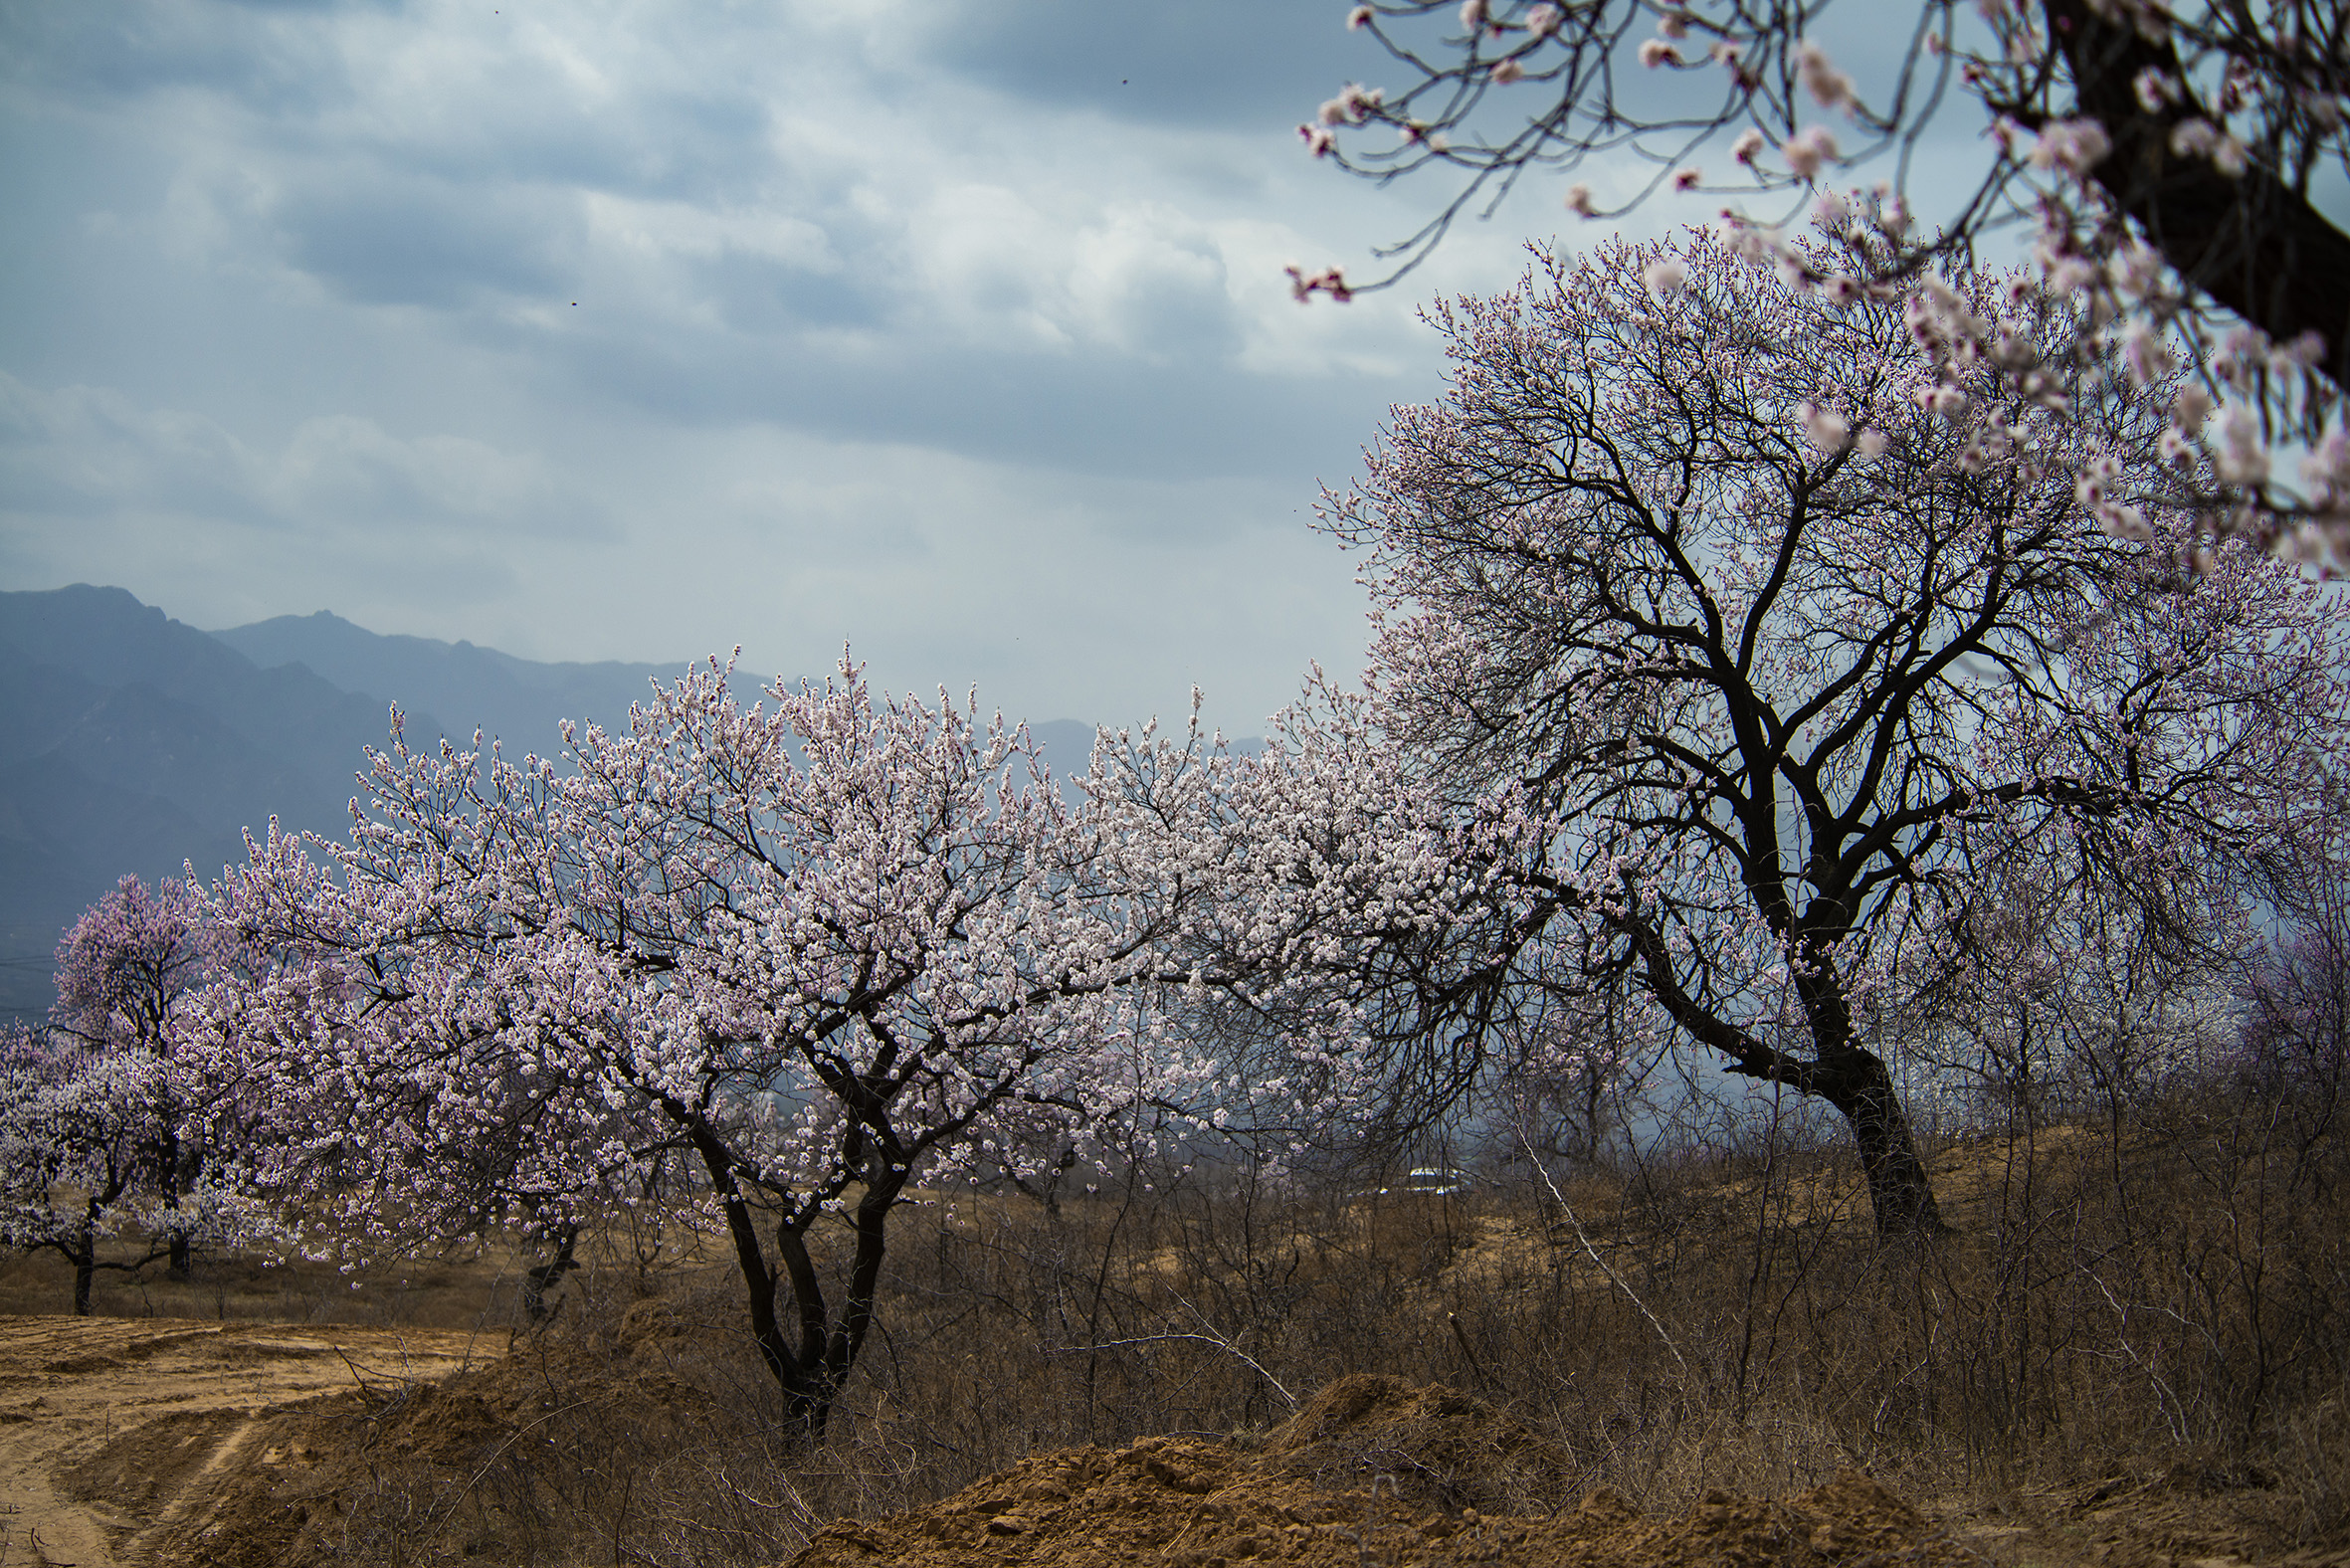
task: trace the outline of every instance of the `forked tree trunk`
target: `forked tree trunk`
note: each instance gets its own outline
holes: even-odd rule
[[[786,1399],[787,1413],[804,1428],[811,1446],[824,1438],[831,1410],[860,1353],[872,1323],[880,1274],[885,1251],[885,1223],[903,1184],[902,1179],[871,1185],[855,1213],[856,1246],[847,1295],[837,1324],[829,1320],[820,1278],[802,1236],[787,1223],[777,1226],[776,1242],[782,1268],[771,1267],[749,1202],[742,1193],[723,1143],[705,1128],[688,1127],[720,1199],[744,1287],[753,1341]],[[799,1332],[797,1346],[792,1343],[778,1299],[787,1288]]]
[[[779,1226],[778,1247],[802,1327],[802,1344],[784,1386],[791,1415],[807,1424],[811,1442],[823,1439],[830,1412],[858,1359],[873,1323],[881,1270],[885,1257],[886,1223],[902,1185],[901,1181],[871,1185],[856,1209],[853,1226],[856,1242],[846,1290],[837,1321],[829,1321],[821,1283],[801,1234]]]

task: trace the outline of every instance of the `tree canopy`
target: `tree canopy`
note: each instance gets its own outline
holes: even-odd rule
[[[1509,875],[1523,910],[1510,925],[1398,946],[1393,959],[1471,1033],[1502,1027],[1546,998],[1628,982],[1646,997],[1659,1037],[1692,1040],[1737,1073],[1822,1096],[1853,1123],[1884,1232],[1932,1226],[1933,1200],[1868,1018],[1901,980],[1901,951],[1962,927],[2017,858],[2068,864],[2115,895],[2156,907],[2241,896],[2225,879],[2307,829],[2346,733],[2340,647],[2318,588],[2239,543],[2205,551],[2193,592],[2170,592],[2196,513],[2154,449],[2160,400],[2114,381],[2079,387],[2064,417],[1986,369],[1954,390],[1891,300],[1834,298],[1701,236],[1672,247],[1610,245],[1577,262],[1545,253],[1516,291],[1432,309],[1454,364],[1445,399],[1396,411],[1357,488],[1326,498],[1325,526],[1362,551],[1378,617],[1372,671],[1386,731],[1457,802],[1504,792],[1551,829]],[[2037,323],[1987,277],[1939,285],[2019,336]],[[2125,485],[2147,501],[2117,518],[2099,489]]]

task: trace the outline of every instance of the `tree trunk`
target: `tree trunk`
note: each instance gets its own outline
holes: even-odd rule
[[[175,1129],[166,1134],[161,1153],[161,1168],[166,1175],[165,1203],[176,1222],[182,1195],[190,1190],[201,1168],[201,1154],[186,1148]],[[171,1277],[184,1280],[192,1275],[192,1241],[184,1230],[175,1229],[170,1238],[167,1270]]]
[[[885,1255],[885,1227],[900,1188],[896,1183],[871,1184],[856,1212],[855,1227],[857,1243],[844,1309],[827,1347],[825,1362],[828,1379],[835,1389],[845,1385],[873,1323],[881,1271]]]
[[[1888,1240],[1943,1231],[1928,1176],[1891,1078],[1881,1060],[1857,1042],[1850,1003],[1831,952],[1806,951],[1796,989],[1814,1040],[1815,1058],[1805,1062],[1718,1018],[1696,1002],[1679,983],[1668,948],[1656,930],[1629,920],[1622,925],[1642,957],[1649,991],[1695,1040],[1729,1058],[1731,1073],[1785,1084],[1835,1105],[1853,1128],[1868,1187],[1877,1235]]]
[[[96,1270],[95,1239],[85,1234],[80,1240],[78,1249],[68,1254],[75,1266],[74,1310],[77,1316],[90,1316],[93,1311],[93,1286]]]
[[[579,1228],[574,1224],[563,1227],[557,1234],[556,1251],[549,1262],[526,1270],[522,1291],[522,1300],[529,1322],[542,1322],[549,1314],[545,1304],[545,1293],[559,1282],[564,1274],[578,1267],[573,1257]]]
[[[1881,1240],[1936,1234],[1943,1230],[1927,1172],[1893,1081],[1882,1060],[1860,1044],[1854,1025],[1850,1001],[1831,955],[1812,953],[1797,990],[1812,1032],[1816,1060],[1801,1074],[1800,1086],[1838,1108],[1853,1129],[1870,1197],[1876,1232]]]
[[[745,1288],[754,1342],[786,1398],[788,1414],[805,1429],[810,1446],[823,1441],[832,1408],[861,1351],[871,1324],[885,1245],[885,1225],[905,1182],[902,1169],[869,1182],[853,1221],[858,1242],[839,1323],[829,1323],[821,1278],[803,1233],[816,1212],[785,1216],[776,1226],[777,1266],[770,1266],[749,1204],[735,1178],[732,1160],[722,1140],[704,1124],[683,1114],[679,1118],[701,1155],[722,1205]],[[796,1349],[788,1342],[777,1294],[788,1284],[801,1341]]]
[[[801,1232],[787,1225],[778,1227],[778,1248],[783,1264],[782,1274],[790,1286],[801,1329],[801,1348],[785,1386],[788,1413],[806,1425],[811,1443],[821,1442],[827,1429],[829,1413],[840,1386],[827,1357],[827,1317],[820,1278]]]
[[[777,1244],[783,1267],[780,1272],[769,1265],[751,1208],[734,1177],[730,1156],[722,1141],[706,1127],[681,1116],[703,1159],[721,1203],[745,1291],[753,1340],[786,1399],[786,1410],[795,1422],[804,1425],[810,1446],[822,1440],[839,1384],[826,1365],[826,1319],[820,1283],[803,1240],[787,1221],[778,1225]],[[778,1289],[788,1278],[800,1322],[801,1344],[796,1352],[788,1342],[777,1306]]]
[[[1916,1148],[1913,1132],[1884,1063],[1872,1053],[1851,1044],[1822,1055],[1809,1087],[1842,1113],[1853,1130],[1865,1174],[1877,1236],[1888,1239],[1935,1234],[1944,1230],[1925,1165]]]

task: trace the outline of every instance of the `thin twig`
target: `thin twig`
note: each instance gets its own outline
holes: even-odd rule
[[[376,1397],[373,1388],[361,1373],[356,1365],[338,1344],[328,1341],[328,1345],[351,1373],[362,1392],[370,1398]]]
[[[1685,1377],[1692,1377],[1688,1364],[1668,1331],[1633,1288],[1618,1274],[1598,1253],[1586,1234],[1574,1209],[1538,1157],[1521,1126],[1519,1130],[1520,1141],[1530,1163],[1566,1216],[1586,1254],[1603,1274],[1636,1307],[1650,1323],[1680,1366]]]
[[[1447,1311],[1447,1321],[1471,1371],[1481,1386],[1490,1391],[1493,1386],[1482,1365],[1470,1346],[1456,1311]]]
[[[1082,1353],[1163,1342],[1192,1341],[1208,1343],[1226,1351],[1251,1367],[1284,1399],[1293,1412],[1300,1403],[1285,1387],[1257,1361],[1222,1336],[1212,1333],[1167,1332],[1159,1334],[1075,1346],[1047,1347],[1046,1354]]]

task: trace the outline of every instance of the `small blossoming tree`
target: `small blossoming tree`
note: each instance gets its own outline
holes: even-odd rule
[[[662,1182],[705,1204],[731,1246],[756,1346],[798,1416],[819,1432],[874,1323],[890,1217],[919,1183],[939,1185],[1095,1149],[1102,1133],[1140,1108],[1209,1127],[1255,1091],[1183,1042],[1165,993],[1224,982],[1170,958],[1199,884],[1183,874],[1203,847],[1170,825],[1198,818],[1204,769],[1192,751],[1151,743],[1106,752],[1075,805],[1041,770],[1024,732],[952,705],[881,701],[849,664],[824,686],[776,686],[745,708],[715,667],[693,674],[636,712],[628,733],[576,732],[569,766],[448,749],[378,754],[349,844],[300,844],[274,833],[219,892],[219,917],[241,942],[238,978],[211,991],[203,1071],[240,1085],[240,1113],[255,1122],[254,1179],[326,1231],[381,1249],[510,1222],[550,1233],[640,1201]]]
[[[166,1220],[154,1180],[154,1153],[172,1125],[163,1063],[148,1053],[86,1044],[62,1033],[39,1036],[18,1026],[0,1036],[0,1243],[25,1250],[56,1252],[72,1266],[74,1311],[89,1315],[95,1278],[100,1271],[133,1273],[166,1256],[190,1215],[175,1212]],[[137,1233],[142,1249],[125,1258],[99,1258],[100,1245],[123,1233]]]
[[[57,1000],[51,1015],[53,1028],[101,1056],[126,1055],[151,1059],[163,1069],[149,1076],[158,1106],[144,1163],[145,1177],[165,1211],[171,1274],[187,1275],[195,1227],[170,1220],[202,1174],[202,1148],[180,1136],[182,1091],[168,1067],[185,1032],[192,994],[208,980],[213,952],[203,901],[183,882],[162,882],[151,890],[136,877],[125,877],[71,926],[57,949]]]

